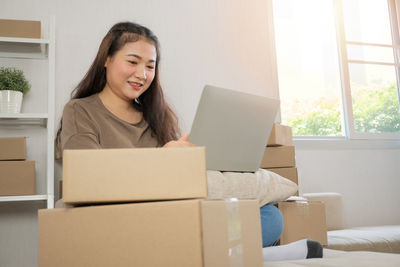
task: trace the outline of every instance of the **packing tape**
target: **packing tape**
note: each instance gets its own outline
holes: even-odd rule
[[[241,225],[240,210],[239,204],[237,198],[231,198],[225,199],[227,214],[227,219],[228,241],[229,243],[233,241],[240,241],[242,237]],[[229,257],[229,261],[230,267],[239,267],[243,266],[243,246],[241,242],[240,244],[230,247],[228,253]]]
[[[232,267],[242,267],[243,265],[243,248],[242,243],[231,248],[229,248],[229,266]]]
[[[303,218],[308,217],[309,215],[309,203],[297,203],[299,207],[298,212],[299,215]]]
[[[238,200],[237,198],[228,198],[230,199],[225,199],[227,211],[228,227],[228,240],[229,242],[242,239],[241,238],[241,227],[240,210]]]

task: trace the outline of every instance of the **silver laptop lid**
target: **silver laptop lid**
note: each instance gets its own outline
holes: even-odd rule
[[[217,87],[206,85],[203,90],[192,126],[189,138],[189,141],[197,145],[206,147],[206,162],[208,170],[231,171],[254,172],[259,168],[278,108],[279,104],[279,100],[249,94]]]

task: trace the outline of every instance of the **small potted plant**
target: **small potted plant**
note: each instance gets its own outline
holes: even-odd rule
[[[23,95],[29,91],[31,87],[30,83],[25,78],[23,71],[15,68],[1,67],[0,70],[0,113],[20,113],[21,109]]]

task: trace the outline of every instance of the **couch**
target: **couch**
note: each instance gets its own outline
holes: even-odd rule
[[[388,225],[364,227],[345,228],[344,226],[342,194],[337,193],[311,193],[302,195],[310,201],[320,201],[325,203],[327,227],[328,243],[327,248],[331,249],[347,251],[367,251],[393,253],[400,253],[400,225]]]
[[[270,262],[264,262],[264,267],[280,267],[321,266],[340,267],[344,266],[361,267],[376,267],[380,266],[385,267],[396,267],[400,266],[400,225],[363,227],[349,228],[345,229],[344,224],[342,195],[338,193],[311,193],[302,195],[310,201],[320,201],[325,203],[328,241],[328,245],[323,249],[323,258],[313,259],[306,259],[290,261]]]

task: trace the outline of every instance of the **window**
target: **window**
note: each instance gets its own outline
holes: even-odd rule
[[[400,0],[371,0],[367,1],[353,0],[274,0],[273,4],[280,98],[282,122],[292,127],[295,136],[328,136],[358,139],[386,138],[391,139],[400,138],[400,117],[398,80],[400,76],[399,54],[400,42],[396,9],[400,9]]]

